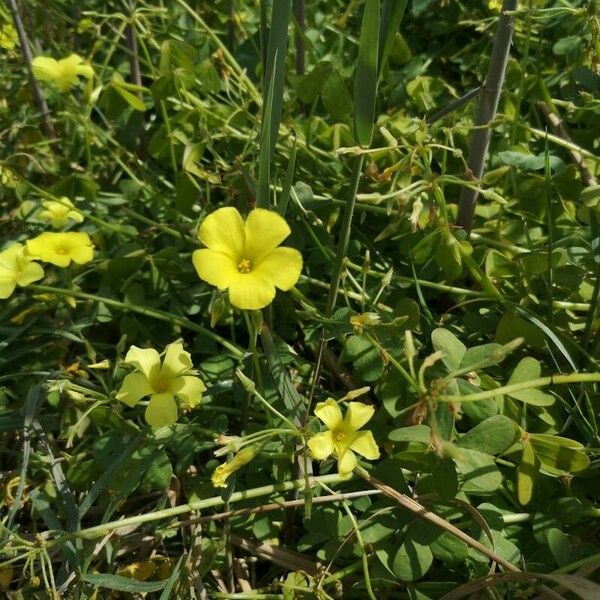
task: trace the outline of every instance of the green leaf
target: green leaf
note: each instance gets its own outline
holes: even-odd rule
[[[400,442],[414,442],[421,443],[427,446],[431,445],[431,431],[429,426],[425,425],[414,425],[393,430],[389,433],[388,438],[393,441]]]
[[[136,94],[150,91],[146,88],[125,82],[119,74],[115,72],[110,86],[135,110],[143,112],[147,109],[143,100]]]
[[[420,579],[429,571],[433,561],[433,555],[429,545],[423,545],[409,538],[408,533],[392,560],[390,567],[395,575],[402,581],[408,582]]]
[[[343,354],[344,360],[348,360],[352,361],[356,374],[364,381],[370,382],[375,381],[382,375],[384,368],[384,364],[379,352],[365,335],[354,335],[349,337],[346,343]]]
[[[571,557],[572,550],[572,546],[567,535],[561,530],[557,528],[550,528],[547,533],[547,542],[551,552],[556,562],[560,567],[568,563]]]
[[[372,137],[375,114],[375,105],[377,90],[380,21],[380,0],[366,0],[363,14],[355,79],[354,94],[354,137],[357,144],[364,147],[370,146]]]
[[[573,473],[586,469],[591,462],[585,453],[583,445],[573,440],[558,436],[542,434],[529,434],[529,438],[536,455],[539,459],[542,467],[553,474],[558,475]]]
[[[397,37],[398,29],[405,11],[408,0],[384,0],[381,12],[381,22],[378,63],[378,77],[380,78],[394,44]]]
[[[518,364],[511,376],[507,384],[509,385],[531,381],[540,378],[541,374],[541,366],[538,360],[531,357],[524,357]],[[519,401],[536,406],[549,406],[553,404],[555,400],[553,396],[535,388],[530,388],[509,393],[508,396]]]
[[[466,561],[468,557],[468,547],[466,543],[447,532],[443,531],[430,545],[430,548],[434,557],[450,566],[454,566],[462,563]]]
[[[467,351],[466,346],[452,333],[448,330],[443,328],[437,328],[432,332],[431,337],[432,343],[435,350],[442,352],[442,360],[450,372],[458,370],[461,363]]]
[[[458,471],[462,478],[462,485],[460,485],[460,490],[466,493],[473,493],[488,494],[498,489],[502,483],[502,476],[496,465],[492,456],[475,450],[460,448],[460,456],[453,457]]]
[[[528,440],[523,443],[523,450],[520,464],[517,470],[517,489],[519,502],[524,506],[530,502],[533,494],[535,480],[539,471],[539,461],[536,456],[531,444]]]
[[[497,415],[491,417],[480,423],[457,440],[456,444],[458,447],[476,450],[492,455],[501,454],[514,443],[518,435],[518,429],[515,423],[508,417],[501,415]]]
[[[135,593],[146,593],[160,591],[165,587],[167,581],[158,581],[152,582],[144,581],[140,581],[127,577],[111,574],[84,573],[81,578],[84,582],[89,583],[95,586],[109,589],[119,591]]]
[[[433,486],[441,500],[447,501],[452,499],[456,496],[458,489],[458,479],[454,463],[450,457],[445,457],[438,460],[433,469],[432,476]]]

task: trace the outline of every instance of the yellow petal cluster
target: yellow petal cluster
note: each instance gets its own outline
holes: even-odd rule
[[[145,412],[145,418],[149,425],[154,429],[175,423],[178,416],[176,397],[182,400],[190,409],[200,402],[205,385],[195,374],[190,354],[184,350],[181,342],[174,342],[166,346],[163,362],[155,349],[143,349],[132,345],[125,358],[125,362],[135,367],[135,371],[126,376],[116,398],[133,408],[143,397],[151,396]]]
[[[302,256],[296,249],[279,246],[291,232],[285,220],[275,212],[259,208],[251,211],[244,222],[239,212],[234,207],[225,207],[217,210],[205,218],[199,229],[199,238],[207,248],[193,252],[192,261],[200,278],[221,290],[228,290],[230,303],[235,307],[248,310],[260,309],[270,304],[275,296],[276,288],[286,291],[293,287],[298,280],[302,269]]]
[[[253,445],[242,449],[229,461],[218,466],[213,473],[211,480],[214,487],[227,487],[226,481],[230,475],[252,460],[260,450],[259,446]]]
[[[338,404],[334,399],[330,398],[323,402],[318,403],[314,411],[316,416],[327,426],[328,430],[317,434],[308,440],[308,444],[312,457],[316,460],[323,460],[333,454],[337,458],[339,475],[343,477],[349,476],[358,463],[355,452],[370,460],[378,459],[380,455],[379,449],[374,439],[371,431],[359,431],[370,420],[374,413],[374,407],[358,402],[349,402],[345,417],[344,418]]]
[[[62,197],[57,200],[42,201],[43,210],[39,214],[40,219],[51,222],[52,226],[58,229],[64,227],[71,220],[80,224],[83,220],[83,215],[78,211],[74,209],[74,204],[66,197]]]
[[[17,285],[23,287],[43,278],[44,274],[43,268],[37,263],[25,252],[25,248],[22,244],[14,243],[0,253],[0,299],[6,299],[13,293]]]
[[[48,262],[60,267],[67,267],[72,261],[78,264],[83,264],[93,260],[93,245],[87,233],[75,232],[58,233],[52,232],[44,232],[36,237],[27,241],[27,252],[32,257],[43,261]]]
[[[40,56],[36,57],[32,62],[32,68],[35,78],[42,81],[47,81],[55,83],[63,91],[68,91],[71,87],[79,82],[79,75],[88,79],[93,77],[94,73],[93,68],[89,65],[84,63],[84,59],[76,54],[72,54],[65,58],[58,60],[50,57]]]

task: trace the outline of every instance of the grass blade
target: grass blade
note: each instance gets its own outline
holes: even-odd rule
[[[263,110],[261,123],[257,206],[267,208],[270,204],[270,167],[276,144],[283,107],[283,94],[285,78],[285,61],[288,37],[288,28],[290,16],[291,0],[279,0],[273,2],[271,25],[269,33],[264,74]]]
[[[375,105],[377,89],[380,21],[380,0],[367,0],[364,10],[359,45],[358,59],[355,77],[354,98],[354,137],[357,144],[368,148],[371,143],[375,113]]]

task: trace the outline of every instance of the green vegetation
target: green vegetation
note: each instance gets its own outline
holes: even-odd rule
[[[0,7],[0,206],[0,594],[12,599],[170,598],[271,600],[329,599],[600,598],[600,538],[600,310],[600,3],[593,0],[214,0],[9,1]]]

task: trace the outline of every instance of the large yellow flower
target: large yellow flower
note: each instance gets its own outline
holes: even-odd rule
[[[358,402],[350,402],[344,419],[337,402],[331,398],[323,402],[318,403],[315,409],[315,414],[327,427],[329,431],[318,433],[308,440],[308,444],[312,457],[316,460],[323,460],[332,454],[336,456],[338,463],[338,471],[341,477],[348,477],[358,463],[354,451],[371,461],[379,458],[380,453],[371,431],[358,431],[370,420],[374,413],[374,407]]]
[[[58,233],[52,232],[45,232],[34,238],[27,241],[27,251],[30,256],[53,264],[60,267],[67,267],[72,261],[78,264],[83,264],[92,260],[93,256],[93,245],[87,233],[75,232]]]
[[[23,287],[27,285],[44,277],[44,273],[43,269],[38,263],[32,262],[32,258],[25,253],[25,247],[19,243],[14,243],[5,250],[0,253],[0,299],[8,298],[13,292],[17,285]]]
[[[276,213],[265,209],[255,209],[250,212],[245,223],[236,208],[226,207],[217,210],[205,218],[199,229],[199,238],[207,248],[193,252],[192,260],[200,278],[222,290],[228,290],[230,303],[234,306],[243,309],[260,309],[271,303],[275,295],[275,287],[287,291],[298,281],[302,267],[302,256],[296,249],[279,246],[290,233],[290,228],[284,219]]]
[[[80,76],[90,79],[94,74],[93,68],[89,65],[84,63],[83,58],[75,54],[71,54],[66,58],[58,60],[49,57],[39,56],[32,61],[32,68],[35,78],[42,81],[48,81],[56,83],[62,91],[68,91],[70,87],[78,83]]]
[[[44,210],[40,211],[39,216],[42,220],[50,221],[53,227],[58,228],[64,227],[68,222],[70,220],[80,223],[82,222],[84,217],[79,211],[75,210],[72,202],[66,197],[62,197],[57,200],[42,201],[42,203]]]
[[[167,345],[162,365],[158,352],[154,349],[142,349],[131,345],[124,361],[134,366],[136,370],[126,376],[116,398],[133,408],[144,396],[151,396],[145,412],[145,419],[153,429],[175,423],[177,419],[178,413],[175,397],[180,398],[190,409],[200,402],[202,393],[206,389],[204,384],[195,374],[190,354],[183,350],[183,346],[179,341]]]

